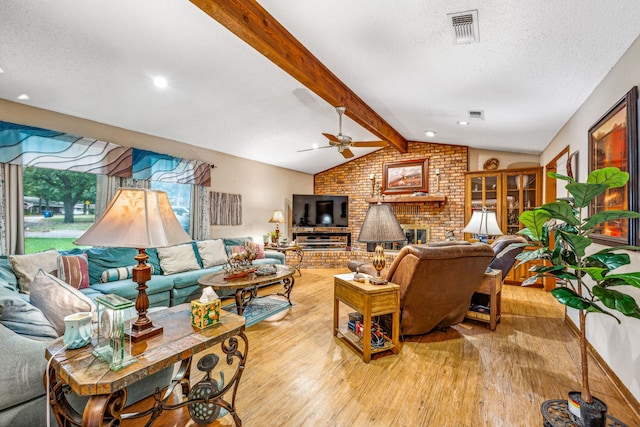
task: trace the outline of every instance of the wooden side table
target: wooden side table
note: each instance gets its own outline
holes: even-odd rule
[[[202,399],[191,395],[189,391],[205,387],[205,383],[190,384],[189,371],[192,356],[218,344],[226,356],[226,363],[236,370],[226,382],[223,389],[210,393],[206,404],[229,411],[237,427],[242,424],[237,412],[235,399],[240,379],[245,366],[248,349],[248,341],[244,333],[245,318],[222,310],[220,324],[197,331],[191,324],[190,304],[183,304],[150,314],[152,321],[164,327],[164,333],[132,345],[132,355],[138,358],[136,362],[117,371],[109,370],[109,364],[93,355],[93,345],[73,350],[65,350],[61,339],[54,342],[46,351],[45,356],[52,361],[49,370],[50,381],[48,393],[53,412],[59,425],[78,425],[87,426],[120,425],[122,420],[141,418],[159,419],[164,412],[202,403]],[[182,362],[178,372],[164,395],[158,393],[150,403],[150,407],[138,413],[123,413],[128,386],[175,363]],[[76,413],[65,398],[68,387],[78,395],[90,397],[83,414]],[[182,385],[183,394],[190,396],[187,400],[175,405],[169,404],[168,400],[177,385]]]
[[[265,250],[273,250],[282,253],[284,253],[286,258],[287,253],[293,253],[297,258],[297,263],[291,266],[297,270],[301,277],[301,270],[304,253],[301,247],[297,245],[292,246],[265,246]]]
[[[335,336],[344,340],[361,353],[363,359],[367,364],[371,359],[371,355],[379,352],[390,351],[394,354],[399,353],[400,295],[400,288],[397,284],[374,285],[351,281],[352,274],[334,276],[334,314],[333,331]],[[385,347],[371,349],[371,320],[373,316],[378,316],[385,314],[392,314],[392,325],[391,338],[385,337]],[[363,336],[361,337],[350,331],[346,326],[339,328],[339,305],[340,301],[362,314],[363,318]]]
[[[479,285],[475,291],[476,294],[483,294],[489,296],[489,313],[478,312],[471,309],[467,311],[466,317],[478,321],[488,323],[490,330],[494,331],[500,320],[501,312],[501,301],[502,275],[501,271],[495,269],[485,273]]]

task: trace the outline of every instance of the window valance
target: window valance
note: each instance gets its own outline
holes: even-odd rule
[[[184,159],[139,149],[120,146],[116,144],[45,129],[7,122],[0,121],[0,162],[28,166],[34,166],[62,170],[67,170],[129,178],[210,186],[210,165],[201,161]]]

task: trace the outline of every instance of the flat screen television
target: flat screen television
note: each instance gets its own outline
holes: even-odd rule
[[[348,196],[334,195],[313,195],[293,194],[292,203],[292,226],[297,227],[348,227]]]

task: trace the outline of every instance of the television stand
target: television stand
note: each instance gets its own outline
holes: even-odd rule
[[[293,232],[293,238],[302,249],[306,251],[311,250],[339,250],[341,251],[350,250],[351,244],[351,233],[347,231],[307,231],[303,232]]]

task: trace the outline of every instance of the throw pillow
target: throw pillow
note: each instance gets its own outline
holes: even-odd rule
[[[48,340],[57,338],[58,334],[40,310],[20,297],[20,293],[4,288],[0,288],[0,324],[18,334],[37,340]]]
[[[30,296],[31,302],[35,307],[41,310],[60,336],[64,334],[65,328],[64,317],[70,314],[81,312],[96,312],[96,307],[92,300],[75,288],[54,276],[40,269],[33,279]]]
[[[164,275],[172,274],[200,269],[191,243],[161,248],[157,248],[158,255],[160,260],[160,265]]]
[[[230,256],[237,253],[242,253],[246,252],[246,250],[244,246],[230,246],[229,249],[229,254]]]
[[[58,277],[77,289],[82,289],[90,287],[89,286],[88,258],[86,254],[82,254],[78,255],[66,255],[58,257]]]
[[[264,245],[265,244],[251,241],[246,241],[245,240],[244,245],[250,248],[255,252],[256,252],[256,259],[264,259],[265,257],[265,252]]]
[[[224,243],[222,239],[199,241],[196,244],[204,268],[209,268],[215,266],[222,265],[227,262],[227,255]]]
[[[10,255],[9,257],[13,270],[19,281],[20,292],[29,293],[31,283],[38,272],[41,269],[50,274],[57,276],[57,260],[59,255],[56,250],[49,250],[43,252],[25,255]]]
[[[122,267],[114,268],[103,271],[100,277],[100,283],[107,283],[127,279],[131,279],[133,275],[133,266],[128,266],[126,267]],[[147,261],[147,265],[149,265],[151,269],[151,275],[155,274],[155,270],[154,266]]]

